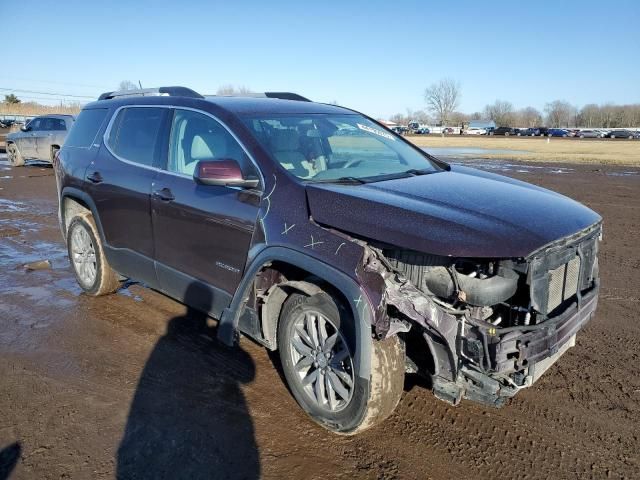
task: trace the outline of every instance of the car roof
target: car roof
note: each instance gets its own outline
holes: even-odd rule
[[[192,108],[198,104],[203,107],[207,104],[212,104],[238,116],[265,115],[294,114],[358,114],[354,110],[334,105],[306,101],[261,97],[254,97],[210,96],[202,98],[193,98],[177,96],[130,96],[100,100],[86,104],[85,109],[114,106],[139,105],[154,105],[186,106]]]
[[[70,118],[74,119],[75,117],[74,115],[68,114],[43,114],[45,115],[40,115],[32,118],[32,120],[36,119],[37,118],[56,118],[63,119]]]
[[[234,113],[239,115],[256,114],[297,114],[301,113],[314,114],[325,114],[329,113],[338,114],[353,114],[354,112],[348,109],[334,105],[304,101],[257,97],[238,97],[213,96],[206,97],[206,101],[210,102]]]

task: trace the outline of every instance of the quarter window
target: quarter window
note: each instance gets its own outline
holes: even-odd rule
[[[214,160],[231,159],[238,162],[245,178],[255,177],[256,172],[249,158],[235,138],[217,121],[206,115],[193,111],[177,109],[173,118],[167,170],[174,172],[193,176],[197,162],[203,160]]]
[[[70,131],[65,141],[65,147],[90,148],[93,144],[98,133],[106,117],[108,110],[100,108],[98,109],[88,109],[82,110]]]
[[[161,151],[159,144],[161,127],[167,111],[163,108],[129,107],[121,110],[112,125],[108,140],[108,146],[120,158],[146,166],[154,166],[154,159],[158,158]]]

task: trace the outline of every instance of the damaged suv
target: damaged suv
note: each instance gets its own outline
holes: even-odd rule
[[[498,407],[521,389],[532,385],[575,341],[575,335],[594,315],[599,287],[597,251],[601,233],[601,217],[583,205],[553,192],[517,180],[440,161],[366,116],[339,106],[314,103],[291,93],[269,93],[248,97],[204,97],[182,86],[108,93],[84,108],[55,162],[62,230],[78,283],[91,296],[115,292],[126,278],[135,279],[218,319],[217,338],[233,346],[240,331],[271,350],[278,350],[288,386],[301,407],[318,423],[335,432],[356,433],[385,419],[400,401],[405,373],[423,375],[437,397],[454,405],[464,398]]]

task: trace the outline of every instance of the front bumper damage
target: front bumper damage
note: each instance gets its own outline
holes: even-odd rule
[[[584,291],[571,303],[555,311],[542,323],[501,328],[476,322],[469,322],[461,312],[446,308],[436,299],[427,295],[389,265],[379,251],[366,247],[364,270],[369,273],[376,273],[384,279],[385,291],[379,312],[385,312],[375,326],[376,333],[380,338],[408,331],[416,324],[422,328],[422,335],[428,346],[433,363],[428,371],[434,393],[438,398],[455,405],[465,398],[498,408],[523,388],[529,387],[575,343],[575,334],[590,321],[596,309],[600,282],[595,280],[592,287]]]
[[[479,329],[483,345],[483,351],[487,352],[486,364],[480,367],[472,363],[461,363],[456,381],[441,377],[434,379],[434,392],[437,396],[454,404],[465,398],[494,406],[499,406],[522,389],[530,386],[570,348],[574,346],[576,335],[592,318],[596,310],[599,290],[597,286],[584,297],[581,305],[574,303],[561,314],[538,325],[523,327],[515,327],[504,332],[488,329]],[[468,342],[465,332],[461,332],[460,341],[461,346]]]

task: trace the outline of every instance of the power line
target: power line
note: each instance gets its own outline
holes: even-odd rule
[[[6,88],[0,87],[0,91],[20,92],[27,93],[42,95],[47,95],[61,97],[69,97],[76,98],[93,99],[97,97],[95,96],[79,95],[67,94],[48,92],[37,91],[17,89],[13,88]]]
[[[37,83],[53,84],[69,86],[81,87],[94,88],[107,90],[111,87],[78,83],[64,82],[60,81],[48,80],[39,80],[20,77],[7,77],[4,75],[0,75],[5,79],[19,81],[23,81]]]
[[[68,100],[68,101],[63,98],[40,97],[34,96],[30,96],[20,95],[19,98],[21,100],[29,100],[27,101],[35,100],[39,100],[53,102],[68,102],[66,103],[75,102],[81,102],[78,100]]]

